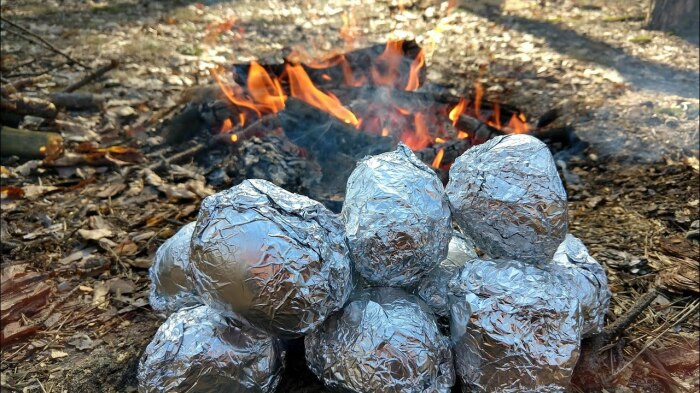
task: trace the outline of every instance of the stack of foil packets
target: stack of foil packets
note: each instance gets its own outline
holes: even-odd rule
[[[250,180],[204,199],[196,222],[188,224],[160,247],[150,271],[152,308],[170,315],[147,347],[138,368],[140,392],[273,392],[279,383],[284,365],[284,340],[304,337],[307,365],[330,390],[348,392],[450,392],[458,377],[464,392],[565,391],[578,356],[581,338],[601,331],[610,297],[604,269],[591,257],[581,241],[568,234],[567,197],[547,146],[527,135],[509,135],[472,148],[454,162],[447,187],[406,146],[360,161],[348,181],[345,204],[339,217],[309,198],[290,193],[264,180]]]

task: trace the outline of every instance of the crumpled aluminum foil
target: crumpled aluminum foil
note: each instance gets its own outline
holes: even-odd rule
[[[558,175],[552,155],[545,144],[531,135],[513,134],[496,138],[468,150],[454,162],[450,170],[450,179],[446,189],[456,221],[463,232],[474,240],[475,244],[485,252],[495,258],[512,259],[530,263],[540,263],[544,260],[550,260],[567,233],[568,223],[568,213],[566,192]]]
[[[416,293],[423,301],[430,306],[435,314],[441,317],[448,317],[450,313],[448,299],[448,285],[450,280],[467,262],[477,258],[477,254],[474,250],[473,242],[457,232],[454,232],[449,244],[447,256],[439,265],[423,278],[417,288]]]
[[[184,307],[197,305],[201,303],[194,293],[193,283],[189,277],[189,264],[190,242],[195,225],[195,221],[184,226],[169,239],[164,242],[158,249],[152,265],[149,270],[149,277],[151,281],[149,300],[153,309],[160,312],[172,313]]]
[[[581,240],[567,233],[565,240],[561,244],[554,255],[552,264],[547,266],[553,274],[564,281],[571,288],[571,292],[576,295],[580,303],[584,322],[582,334],[584,338],[601,332],[604,327],[604,321],[611,297],[605,270],[596,260],[589,255],[588,250]]]
[[[361,160],[348,179],[345,202],[341,214],[344,221],[352,259],[357,270],[369,284],[377,286],[410,287],[415,286],[425,274],[436,266],[445,257],[452,232],[449,204],[442,185],[435,172],[417,158],[407,146],[400,144],[397,150]]]
[[[314,329],[331,313],[341,308],[352,292],[352,269],[341,220],[321,204],[306,197],[290,193],[263,179],[246,180],[231,189],[206,197],[202,203],[191,243],[191,272],[197,292],[203,302],[224,312],[239,313],[253,325],[271,334],[285,338],[299,337]]]
[[[451,336],[455,347],[456,371],[463,383],[463,392],[521,392],[525,391],[552,392],[565,391],[579,355],[581,331],[583,321],[578,301],[570,288],[547,271],[532,265],[515,261],[492,261],[477,259],[467,264],[450,282]]]
[[[238,392],[273,392],[280,380],[283,368],[283,353],[278,340],[235,319],[226,318],[215,310],[204,305],[194,307],[184,308],[172,314],[160,327],[141,358],[138,370],[139,392],[145,393],[187,392],[191,393]]]
[[[340,312],[333,315],[314,332],[305,337],[306,358],[309,367],[328,387],[344,391],[368,393],[399,392],[404,393],[448,393],[455,380],[452,356],[448,338],[442,335],[430,310],[420,299],[397,288],[375,288],[358,293]]]

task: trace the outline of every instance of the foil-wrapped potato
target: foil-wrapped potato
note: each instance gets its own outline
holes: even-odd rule
[[[152,265],[149,270],[149,277],[151,281],[149,300],[153,309],[160,312],[171,313],[185,307],[200,304],[194,292],[193,284],[189,276],[189,264],[190,242],[195,225],[195,221],[184,226],[170,238],[163,243],[158,249]]]
[[[206,393],[224,392],[231,393],[272,393],[280,381],[283,367],[283,353],[279,342],[274,338],[236,319],[228,318],[205,305],[180,309],[172,314],[160,327],[145,351],[140,361],[137,375],[140,393],[166,393],[173,392]]]
[[[314,329],[331,313],[341,308],[352,290],[352,269],[341,221],[321,204],[306,197],[290,193],[267,181],[257,179],[247,180],[230,189],[205,198],[202,204],[191,242],[191,272],[197,292],[202,302],[224,312],[240,314],[253,325],[271,334],[285,338],[299,337]]]
[[[462,231],[473,240],[478,247],[494,258],[513,259],[529,263],[540,263],[545,260],[550,260],[558,246],[564,240],[568,226],[568,213],[566,192],[558,175],[552,155],[544,143],[529,135],[514,134],[495,138],[468,150],[456,160],[450,169],[450,179],[446,189],[455,219]]]
[[[453,361],[448,339],[441,334],[430,310],[421,300],[396,288],[375,288],[358,293],[340,312],[333,315],[314,332],[305,337],[306,358],[309,367],[328,387],[347,392],[370,393],[420,393],[425,392],[448,393],[454,381]]]
[[[472,241],[468,239],[458,232],[454,232],[452,238],[449,243],[447,256],[440,264],[423,278],[417,288],[416,293],[423,301],[431,307],[435,314],[441,317],[449,317],[448,286],[450,280],[467,262],[477,258]]]
[[[357,166],[348,179],[345,202],[341,214],[344,222],[352,259],[357,270],[370,285],[412,288],[425,274],[436,266],[445,257],[452,231],[449,204],[441,183],[434,171],[415,157],[412,151],[401,143],[396,151],[384,153],[364,159]]]
[[[568,234],[555,253],[552,264],[548,266],[552,274],[565,281],[565,285],[569,286],[577,297],[581,306],[584,321],[582,334],[584,338],[601,332],[604,326],[605,318],[611,297],[606,274],[604,269],[595,259],[590,256],[586,247],[579,239]]]
[[[463,392],[521,392],[526,391],[557,392],[566,390],[579,354],[581,331],[583,321],[578,301],[572,290],[547,271],[532,265],[516,261],[492,261],[477,259],[467,264],[449,283],[452,341],[455,346],[456,372],[462,380]]]

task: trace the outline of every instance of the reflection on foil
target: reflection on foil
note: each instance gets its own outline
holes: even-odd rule
[[[586,247],[579,239],[567,233],[565,239],[555,253],[552,264],[548,267],[553,274],[564,281],[570,287],[572,292],[576,295],[580,303],[584,321],[582,334],[584,338],[601,332],[604,326],[604,320],[611,297],[606,274],[604,269],[595,259],[590,256]]]
[[[466,238],[458,232],[454,232],[449,244],[447,257],[421,281],[415,293],[432,308],[435,314],[441,317],[449,317],[448,291],[448,285],[450,280],[457,272],[462,267],[469,261],[477,258],[472,241]]]
[[[169,239],[162,244],[157,251],[153,264],[149,270],[151,285],[149,300],[153,309],[161,312],[172,313],[184,307],[196,305],[200,303],[194,292],[193,284],[189,276],[189,264],[190,242],[195,225],[195,221],[184,226]]]
[[[141,359],[138,370],[139,391],[145,393],[189,392],[204,393],[226,392],[237,393],[268,393],[273,392],[280,380],[283,364],[283,354],[277,340],[260,331],[249,326],[236,319],[227,318],[207,306],[201,305],[196,307],[184,308],[173,314],[163,323],[146,349]]]
[[[449,204],[441,183],[434,171],[419,160],[407,146],[400,144],[397,150],[367,158],[360,162],[349,178],[342,213],[352,258],[357,270],[370,285],[383,286],[411,287],[416,285],[425,274],[436,266],[445,257],[452,231]]]
[[[416,393],[429,392],[448,393],[454,381],[453,361],[448,339],[441,334],[429,307],[416,297],[395,288],[374,288],[357,294],[341,311],[333,315],[316,331],[307,336],[305,340],[307,362],[312,371],[329,387],[345,391],[369,393],[399,392],[404,393]]]
[[[578,301],[570,288],[548,272],[531,265],[515,261],[491,261],[476,259],[467,264],[450,283],[451,336],[455,347],[456,371],[463,383],[463,392],[520,392],[524,391],[557,392],[566,390],[579,354],[582,318]]]
[[[198,294],[204,303],[227,313],[239,313],[253,325],[267,332],[283,338],[295,338],[310,332],[331,313],[341,308],[352,290],[351,267],[342,224],[338,217],[317,202],[306,197],[290,193],[265,180],[246,180],[239,185],[203,199],[191,245],[191,271]]]
[[[566,193],[557,172],[553,158],[547,146],[536,138],[528,135],[514,134],[495,138],[468,150],[454,162],[450,170],[450,180],[446,188],[456,222],[464,233],[473,239],[477,246],[492,257],[517,260],[530,263],[538,263],[551,259],[557,247],[564,239],[568,226],[568,213]]]

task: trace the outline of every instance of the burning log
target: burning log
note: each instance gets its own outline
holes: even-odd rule
[[[30,159],[39,159],[53,152],[61,149],[63,141],[62,137],[56,133],[33,131],[2,126],[0,129],[0,153],[3,157],[15,155],[21,158]]]
[[[342,54],[335,54],[320,60],[307,58],[302,54],[294,52],[285,57],[285,62],[281,64],[263,64],[262,68],[268,73],[275,76],[283,75],[286,64],[300,64],[316,86],[333,89],[342,86],[358,86],[362,84],[367,84],[372,86],[381,85],[387,85],[402,89],[409,86],[412,64],[415,71],[416,85],[422,85],[425,78],[425,66],[417,67],[414,63],[422,57],[422,50],[418,44],[412,40],[406,41],[390,41],[386,44],[380,44],[358,49]],[[251,64],[245,64],[235,64],[233,68],[234,80],[245,87]]]
[[[414,152],[415,154],[420,160],[429,165],[434,162],[436,157],[442,149],[443,152],[442,163],[451,163],[473,145],[471,143],[468,139],[463,139],[461,140],[453,140],[431,146]]]

